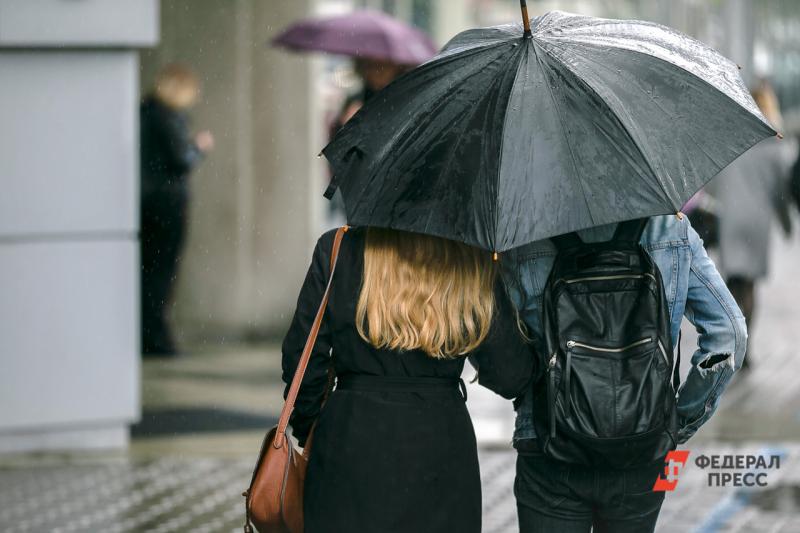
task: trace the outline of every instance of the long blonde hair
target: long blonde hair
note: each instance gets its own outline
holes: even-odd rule
[[[487,337],[495,307],[494,288],[496,269],[489,253],[454,241],[420,234],[368,227],[365,244],[362,285],[356,311],[356,326],[362,338],[376,347],[397,350],[421,349],[433,358],[450,358],[465,354],[476,348]]]
[[[764,80],[751,93],[756,103],[766,118],[775,129],[780,130],[783,128],[783,121],[777,96],[769,83]]]

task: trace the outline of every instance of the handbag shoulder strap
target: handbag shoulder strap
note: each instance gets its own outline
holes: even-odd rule
[[[341,242],[344,234],[350,227],[342,226],[336,231],[330,258],[330,271],[325,291],[323,297],[312,325],[296,370],[277,425],[276,437],[273,441],[273,447],[280,448],[283,444],[287,425],[295,404],[296,399],[320,328],[329,297]]]

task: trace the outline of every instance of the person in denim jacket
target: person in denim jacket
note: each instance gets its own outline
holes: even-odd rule
[[[681,322],[684,316],[694,325],[699,335],[698,346],[691,359],[691,369],[677,392],[677,408],[680,426],[678,443],[684,443],[711,417],[734,372],[741,367],[745,354],[747,334],[743,315],[687,218],[673,215],[651,217],[640,241],[659,268],[669,307],[673,345],[677,346]],[[558,463],[543,456],[538,448],[532,413],[533,391],[515,400],[516,418],[514,445],[519,454],[515,484],[521,531],[589,531],[592,525],[603,531],[652,531],[665,493],[652,491],[652,486],[663,465],[617,472],[596,470]],[[543,292],[557,252],[550,240],[543,240],[509,251],[503,263],[503,276],[510,298],[517,308],[538,353],[544,353],[544,334],[542,328]],[[579,236],[586,242],[597,242],[610,239],[616,227],[612,224],[579,231]]]

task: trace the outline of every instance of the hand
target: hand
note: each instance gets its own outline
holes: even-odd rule
[[[211,151],[214,147],[215,140],[213,136],[209,130],[204,130],[196,133],[194,140],[197,148],[203,152],[207,152]]]

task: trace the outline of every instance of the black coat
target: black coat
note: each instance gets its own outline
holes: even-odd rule
[[[355,228],[344,235],[329,304],[291,419],[294,434],[303,442],[313,421],[318,418],[305,485],[305,529],[306,533],[341,531],[402,532],[479,532],[481,527],[481,493],[475,436],[463,398],[457,385],[466,358],[435,359],[418,350],[402,352],[375,348],[359,337],[354,321],[363,268],[364,231]],[[496,288],[497,310],[487,339],[469,356],[479,367],[480,382],[511,399],[530,385],[534,371],[534,356],[518,332],[515,315],[500,284]],[[283,344],[283,380],[290,384],[329,274],[329,260],[334,232],[328,232],[319,239],[298,302],[294,318]],[[320,407],[332,354],[332,363],[341,384],[355,377],[378,376],[379,384],[388,381],[408,383],[405,389],[346,390],[337,387],[320,414]],[[415,389],[414,382],[430,378],[452,379],[453,386],[443,391]]]
[[[188,116],[184,113],[170,108],[153,97],[148,95],[143,101],[140,107],[140,139],[142,199],[144,204],[166,194],[186,195],[188,186],[186,177],[203,156],[191,137]]]

